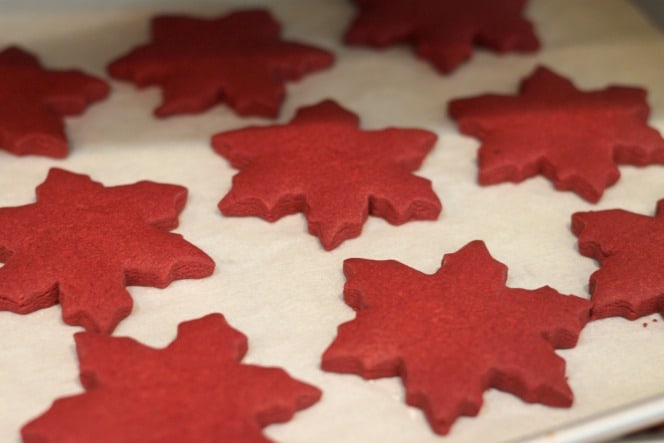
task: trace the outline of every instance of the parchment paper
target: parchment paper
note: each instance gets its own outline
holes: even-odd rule
[[[664,38],[630,3],[620,0],[532,0],[527,10],[543,43],[537,54],[499,56],[481,50],[450,76],[441,76],[404,46],[381,51],[340,45],[340,37],[353,15],[351,3],[343,0],[198,2],[165,2],[130,0],[115,2],[71,0],[56,2],[5,0],[0,3],[0,47],[17,42],[39,55],[46,66],[54,68],[78,67],[105,77],[104,64],[147,39],[148,17],[161,12],[185,12],[211,16],[249,5],[266,4],[284,24],[286,37],[320,45],[337,53],[336,66],[291,84],[278,122],[289,121],[297,108],[330,97],[360,115],[364,128],[417,127],[437,132],[440,140],[417,174],[431,179],[445,209],[437,222],[414,222],[397,227],[370,217],[361,236],[327,253],[307,231],[305,220],[299,213],[272,224],[257,218],[226,218],[217,211],[216,203],[229,189],[234,170],[208,146],[213,133],[248,125],[274,123],[264,118],[238,118],[223,104],[204,114],[156,120],[151,111],[161,101],[158,89],[137,90],[132,84],[112,82],[113,94],[80,117],[66,120],[73,149],[65,161],[34,157],[18,158],[0,150],[0,207],[33,203],[35,187],[44,180],[50,166],[87,174],[109,186],[146,179],[185,185],[190,196],[177,231],[212,256],[218,268],[208,279],[177,281],[165,289],[131,287],[135,311],[113,332],[160,348],[173,340],[178,322],[221,311],[231,324],[249,337],[250,349],[245,362],[285,368],[291,375],[324,389],[323,400],[288,423],[267,427],[269,437],[281,442],[450,442],[505,441],[564,424],[664,391],[664,322],[656,315],[633,322],[612,318],[588,324],[576,348],[558,352],[568,361],[567,374],[576,398],[572,409],[558,409],[525,403],[509,394],[490,390],[478,418],[460,418],[447,438],[434,435],[419,410],[404,405],[402,384],[397,378],[366,381],[357,376],[326,373],[319,370],[320,356],[336,335],[336,326],[355,316],[341,299],[343,286],[342,261],[347,258],[395,259],[425,272],[435,272],[444,253],[453,252],[471,240],[483,239],[494,257],[509,266],[508,286],[530,288],[549,285],[564,293],[588,297],[587,278],[598,266],[578,253],[569,222],[572,212],[619,207],[652,216],[656,201],[664,196],[664,166],[621,167],[622,178],[593,206],[570,192],[556,192],[548,180],[536,177],[518,185],[477,186],[476,140],[460,135],[444,112],[448,99],[485,92],[513,93],[520,79],[542,63],[569,77],[581,88],[601,88],[613,83],[646,87],[652,111],[650,125],[664,131]],[[72,334],[81,329],[63,324],[59,305],[27,315],[0,312],[0,442],[19,442],[19,427],[48,408],[55,398],[81,392]]]

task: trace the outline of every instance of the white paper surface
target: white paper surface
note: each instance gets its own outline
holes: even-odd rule
[[[34,189],[54,166],[89,175],[109,186],[146,179],[184,185],[189,189],[189,199],[177,231],[205,251],[218,263],[214,275],[206,279],[177,281],[165,289],[131,287],[135,311],[116,328],[114,336],[131,336],[148,345],[164,346],[174,338],[177,324],[213,312],[223,312],[230,324],[248,336],[250,349],[245,362],[285,368],[293,376],[323,388],[323,401],[297,415],[291,422],[266,428],[267,436],[281,442],[446,442],[505,441],[563,425],[664,391],[664,322],[658,315],[631,322],[617,318],[589,323],[575,349],[558,352],[567,360],[569,381],[577,399],[570,410],[525,403],[510,394],[489,390],[478,418],[459,418],[448,437],[435,436],[419,410],[405,406],[400,379],[364,380],[357,376],[320,372],[320,356],[335,336],[337,325],[354,317],[341,298],[343,286],[342,261],[347,258],[395,259],[427,273],[437,270],[442,256],[475,239],[483,239],[494,257],[509,266],[508,286],[530,288],[549,285],[562,292],[587,297],[587,281],[597,264],[577,253],[576,240],[569,228],[572,212],[617,207],[652,215],[656,201],[664,196],[664,166],[621,167],[622,178],[593,206],[571,192],[556,192],[545,178],[482,188],[476,184],[476,140],[460,135],[444,112],[448,99],[486,92],[513,93],[520,79],[541,62],[570,77],[582,88],[601,88],[613,83],[646,87],[652,111],[650,125],[664,131],[664,39],[629,3],[619,0],[533,0],[527,11],[541,39],[543,49],[536,54],[498,56],[481,50],[450,76],[440,76],[405,47],[380,50],[341,46],[339,39],[354,13],[350,3],[342,0],[264,1],[284,24],[286,37],[324,46],[337,54],[336,66],[291,84],[278,122],[289,121],[297,108],[330,97],[360,115],[364,128],[399,126],[424,128],[436,132],[440,140],[417,174],[430,179],[445,208],[439,221],[392,226],[381,219],[369,218],[361,237],[347,241],[332,252],[325,252],[307,231],[303,215],[288,216],[273,225],[258,218],[225,218],[217,210],[216,203],[229,189],[234,170],[209,147],[209,137],[216,132],[273,121],[257,118],[239,119],[223,104],[204,114],[156,120],[151,112],[161,99],[158,89],[136,90],[132,84],[112,82],[113,94],[80,117],[66,120],[72,148],[67,160],[32,157],[19,158],[0,151],[0,207],[34,202]],[[56,6],[39,1],[0,1],[0,47],[17,42],[39,55],[46,66],[56,68],[79,67],[101,76],[108,61],[147,39],[147,18],[157,12],[186,12],[213,15],[258,2],[163,3],[133,0],[111,2],[62,1]],[[0,312],[0,442],[18,442],[20,426],[47,409],[55,398],[81,392],[72,335],[80,329],[62,324],[59,305],[27,315]]]

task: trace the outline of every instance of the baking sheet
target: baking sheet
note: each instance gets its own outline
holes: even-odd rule
[[[286,368],[293,376],[323,388],[323,401],[297,414],[293,422],[267,427],[267,436],[281,442],[437,442],[508,441],[560,426],[664,392],[664,323],[655,315],[634,322],[613,318],[588,324],[576,348],[559,352],[567,361],[567,375],[577,400],[570,410],[525,403],[511,395],[490,389],[478,418],[460,418],[447,438],[433,435],[420,410],[404,405],[402,385],[397,378],[366,381],[357,376],[320,372],[319,357],[335,336],[337,325],[354,317],[341,298],[343,284],[342,263],[345,258],[395,259],[425,272],[435,272],[442,256],[477,238],[484,240],[493,256],[510,267],[508,286],[534,288],[547,284],[562,292],[587,297],[587,281],[597,264],[579,255],[569,226],[572,212],[618,207],[652,215],[656,201],[664,196],[664,167],[621,167],[622,178],[593,206],[572,193],[556,192],[544,178],[481,188],[476,183],[476,140],[460,135],[443,110],[448,99],[484,92],[513,93],[520,79],[541,62],[570,77],[582,88],[600,88],[612,83],[647,87],[652,111],[650,125],[664,131],[664,38],[630,3],[620,0],[588,0],[584,1],[532,0],[526,13],[537,26],[543,49],[537,54],[499,56],[481,51],[450,76],[439,76],[425,63],[416,61],[408,47],[382,50],[343,47],[338,40],[354,13],[350,3],[343,0],[198,2],[157,2],[133,0],[114,2],[71,0],[56,2],[4,0],[0,3],[0,46],[18,42],[40,56],[46,67],[78,67],[102,76],[106,62],[147,39],[147,18],[157,12],[183,12],[217,15],[240,6],[266,4],[285,25],[285,36],[323,46],[338,54],[335,67],[290,84],[279,122],[289,121],[297,108],[331,97],[360,115],[364,128],[395,126],[419,127],[436,132],[440,140],[417,174],[430,179],[445,208],[439,221],[392,226],[381,219],[369,218],[360,238],[347,241],[334,251],[324,252],[316,238],[307,234],[305,218],[298,214],[271,224],[256,218],[223,218],[215,204],[229,189],[234,170],[208,146],[211,134],[252,124],[272,124],[271,120],[257,118],[239,119],[223,104],[202,115],[154,119],[151,110],[161,101],[158,89],[136,90],[133,85],[112,81],[113,94],[80,117],[66,120],[73,150],[65,161],[35,157],[19,158],[0,151],[0,206],[22,205],[34,201],[34,189],[53,166],[87,174],[109,186],[146,179],[185,185],[190,192],[177,232],[210,254],[218,268],[208,279],[177,281],[165,289],[131,287],[135,311],[114,330],[116,336],[130,336],[151,346],[164,346],[175,337],[177,323],[213,312],[222,312],[231,324],[249,337],[250,348],[245,362]],[[23,316],[0,311],[0,441],[17,442],[19,426],[46,410],[55,398],[81,392],[72,335],[80,329],[62,324],[58,306]]]

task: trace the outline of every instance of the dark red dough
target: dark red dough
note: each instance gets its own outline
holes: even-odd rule
[[[578,238],[579,253],[597,260],[602,268],[590,275],[589,289],[594,303],[592,318],[597,319],[616,316],[624,317],[632,320],[656,313],[664,314],[664,198],[658,202],[655,217],[633,213],[619,209],[575,213],[572,217],[572,229]]]
[[[398,43],[410,43],[414,48],[418,56],[429,61],[440,73],[448,73],[472,55],[474,45],[479,45],[500,53],[511,51],[528,52],[536,51],[540,46],[532,26],[532,24],[521,16],[527,0],[355,0],[360,13],[345,34],[345,41],[350,44],[367,45],[379,48]]]
[[[81,114],[90,103],[101,100],[108,95],[109,87],[104,81],[77,70],[48,70],[43,68],[36,57],[18,47],[9,47],[0,52],[0,148],[17,155],[27,155],[31,154],[62,158],[68,154],[68,143],[64,125],[64,117]]]
[[[108,65],[111,77],[132,82],[141,87],[156,85],[163,90],[163,102],[154,112],[159,117],[185,113],[200,113],[223,101],[227,103],[240,115],[277,116],[285,94],[285,82],[299,79],[306,74],[331,66],[334,58],[332,53],[312,46],[280,40],[281,26],[267,11],[255,9],[236,12],[213,19],[207,19],[184,16],[158,16],[151,21],[151,43],[138,47]]]
[[[360,130],[358,117],[329,99],[316,105],[300,108],[291,122],[285,125],[247,128],[218,134],[213,137],[212,144],[216,152],[228,159],[232,166],[241,171],[233,177],[233,187],[218,205],[223,215],[240,216],[258,216],[272,222],[288,214],[303,212],[307,218],[309,232],[319,237],[324,248],[331,250],[347,239],[359,236],[368,214],[381,217],[393,224],[401,224],[411,220],[431,220],[437,218],[441,210],[441,203],[433,192],[430,181],[412,174],[417,169],[436,142],[436,135],[426,130],[393,128],[369,131]]]
[[[517,97],[491,94],[454,100],[449,105],[449,114],[457,120],[461,132],[479,138],[482,142],[479,151],[479,181],[483,186],[507,181],[518,182],[539,174],[551,179],[557,189],[573,191],[590,202],[597,202],[606,188],[616,182],[620,175],[617,164],[627,164],[641,166],[652,164],[664,164],[664,140],[658,132],[647,125],[649,110],[644,89],[629,87],[611,86],[602,90],[580,91],[567,79],[544,67],[538,67],[530,76],[523,80]]]
[[[37,189],[37,202],[23,206],[0,208],[0,262],[6,263],[0,269],[0,309],[24,314],[60,303],[64,322],[71,325],[80,325],[88,330],[109,333],[131,312],[133,302],[125,287],[133,285],[164,287],[176,279],[205,277],[213,272],[214,262],[203,252],[183,239],[181,235],[167,232],[176,227],[187,197],[186,187],[143,181],[129,185],[106,187],[85,176],[58,169],[51,169],[45,181]]]
[[[507,267],[490,256],[483,242],[475,240],[453,254],[445,255],[440,269],[433,275],[424,274],[393,260],[385,261],[350,259],[343,263],[347,280],[344,290],[344,301],[356,311],[356,318],[339,326],[338,335],[322,357],[322,368],[328,371],[358,374],[367,379],[400,376],[406,388],[406,403],[422,409],[435,433],[446,434],[460,415],[475,416],[480,410],[484,390],[495,388],[514,394],[525,401],[560,407],[570,406],[574,398],[565,378],[565,361],[554,353],[554,349],[575,347],[580,331],[589,319],[590,302],[574,296],[563,296],[549,286],[531,290],[506,288]]]
[[[309,407],[321,398],[321,390],[293,379],[282,369],[243,364],[241,360],[247,352],[247,339],[243,334],[229,326],[221,314],[211,314],[205,317],[179,324],[177,338],[164,349],[151,348],[126,337],[119,338],[84,332],[75,335],[80,368],[80,378],[86,392],[81,394],[56,400],[48,411],[24,426],[21,431],[24,443],[73,442],[115,443],[120,442],[231,442],[264,443],[269,441],[262,433],[262,428],[270,424],[289,421],[296,411]]]

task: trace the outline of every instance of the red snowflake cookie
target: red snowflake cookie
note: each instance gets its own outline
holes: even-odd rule
[[[331,250],[347,239],[359,236],[368,214],[381,217],[393,224],[401,224],[411,220],[431,220],[437,218],[441,210],[441,204],[432,189],[430,181],[412,174],[435,144],[437,137],[433,133],[418,129],[389,128],[381,130],[367,131],[360,130],[357,115],[344,109],[330,99],[315,105],[301,108],[289,124],[263,127],[253,127],[221,133],[214,136],[212,142],[215,151],[228,159],[232,166],[241,170],[233,178],[232,190],[218,203],[222,214],[236,216],[258,216],[272,222],[288,214],[303,212],[307,218],[309,232],[319,237],[324,248]]]
[[[17,155],[33,154],[61,158],[68,154],[68,143],[64,125],[64,117],[81,114],[90,103],[101,100],[108,95],[109,87],[104,81],[86,74],[78,70],[61,71],[44,69],[36,57],[18,47],[9,47],[0,52],[0,148]]]
[[[281,25],[265,10],[244,10],[213,19],[206,19],[183,16],[158,16],[152,20],[150,43],[139,47],[109,64],[108,71],[112,77],[133,82],[139,86],[158,85],[163,90],[163,102],[155,111],[156,116],[163,117],[175,114],[202,112],[222,101],[226,102],[240,115],[276,116],[285,95],[285,82],[299,79],[306,74],[328,67],[333,63],[334,57],[330,52],[304,44],[284,41],[280,39]]]
[[[539,67],[521,83],[519,96],[488,95],[454,100],[449,104],[450,115],[458,121],[460,132],[479,138],[482,142],[479,152],[479,181],[483,186],[506,181],[518,182],[539,174],[551,179],[557,189],[573,191],[590,202],[598,202],[605,188],[617,182],[620,174],[616,164],[627,164],[641,166],[657,163],[664,164],[664,140],[658,132],[646,124],[649,112],[644,89],[615,86],[595,91],[580,91],[567,79],[544,67]]]
[[[513,394],[526,401],[561,407],[571,405],[573,397],[565,378],[565,361],[554,353],[554,348],[569,348],[576,344],[580,331],[589,319],[590,302],[574,296],[563,296],[550,287],[528,290],[505,287],[507,268],[490,256],[483,242],[473,241],[455,253],[444,256],[441,268],[430,276],[392,260],[386,261],[351,259],[344,261],[344,270],[347,280],[344,290],[344,301],[357,312],[355,319],[340,326],[337,337],[323,355],[322,366],[324,370],[345,373],[356,373],[367,379],[400,376],[406,388],[406,403],[423,409],[435,433],[446,434],[458,416],[475,416],[481,407],[483,391],[493,387]]]
[[[86,176],[52,168],[45,181],[37,189],[37,202],[23,206],[0,208],[0,261],[5,264],[0,269],[0,309],[23,314],[60,303],[65,324],[80,325],[89,330],[110,333],[121,320],[130,314],[133,302],[124,286],[133,285],[164,287],[176,279],[205,277],[213,272],[214,262],[203,252],[186,241],[178,234],[167,232],[176,227],[187,197],[187,191],[185,187],[144,181],[129,185],[105,187]]]
[[[205,317],[180,324],[177,338],[164,349],[155,349],[141,344],[130,338],[119,338],[84,332],[75,335],[80,368],[80,378],[86,393],[56,400],[49,410],[23,427],[22,434],[24,443],[70,442],[186,442],[270,442],[260,430],[267,425],[290,420],[296,411],[309,407],[320,399],[321,391],[315,387],[293,379],[282,369],[243,364],[241,360],[247,352],[247,338],[228,325],[221,314],[212,314]]]
[[[539,43],[532,26],[522,15],[526,0],[382,0],[354,0],[359,7],[360,13],[346,33],[345,41],[350,44],[369,45],[380,48],[397,43],[407,42],[413,45],[419,57],[426,59],[441,73],[448,73],[472,55],[473,45],[479,45],[500,53],[511,51],[531,52],[539,49]]]
[[[602,268],[593,273],[590,278],[589,288],[594,304],[592,316],[595,319],[617,316],[633,319],[659,312],[664,314],[664,198],[658,202],[656,213],[654,217],[634,213],[619,209],[575,213],[572,217],[572,230],[578,237],[579,253],[597,259]]]

